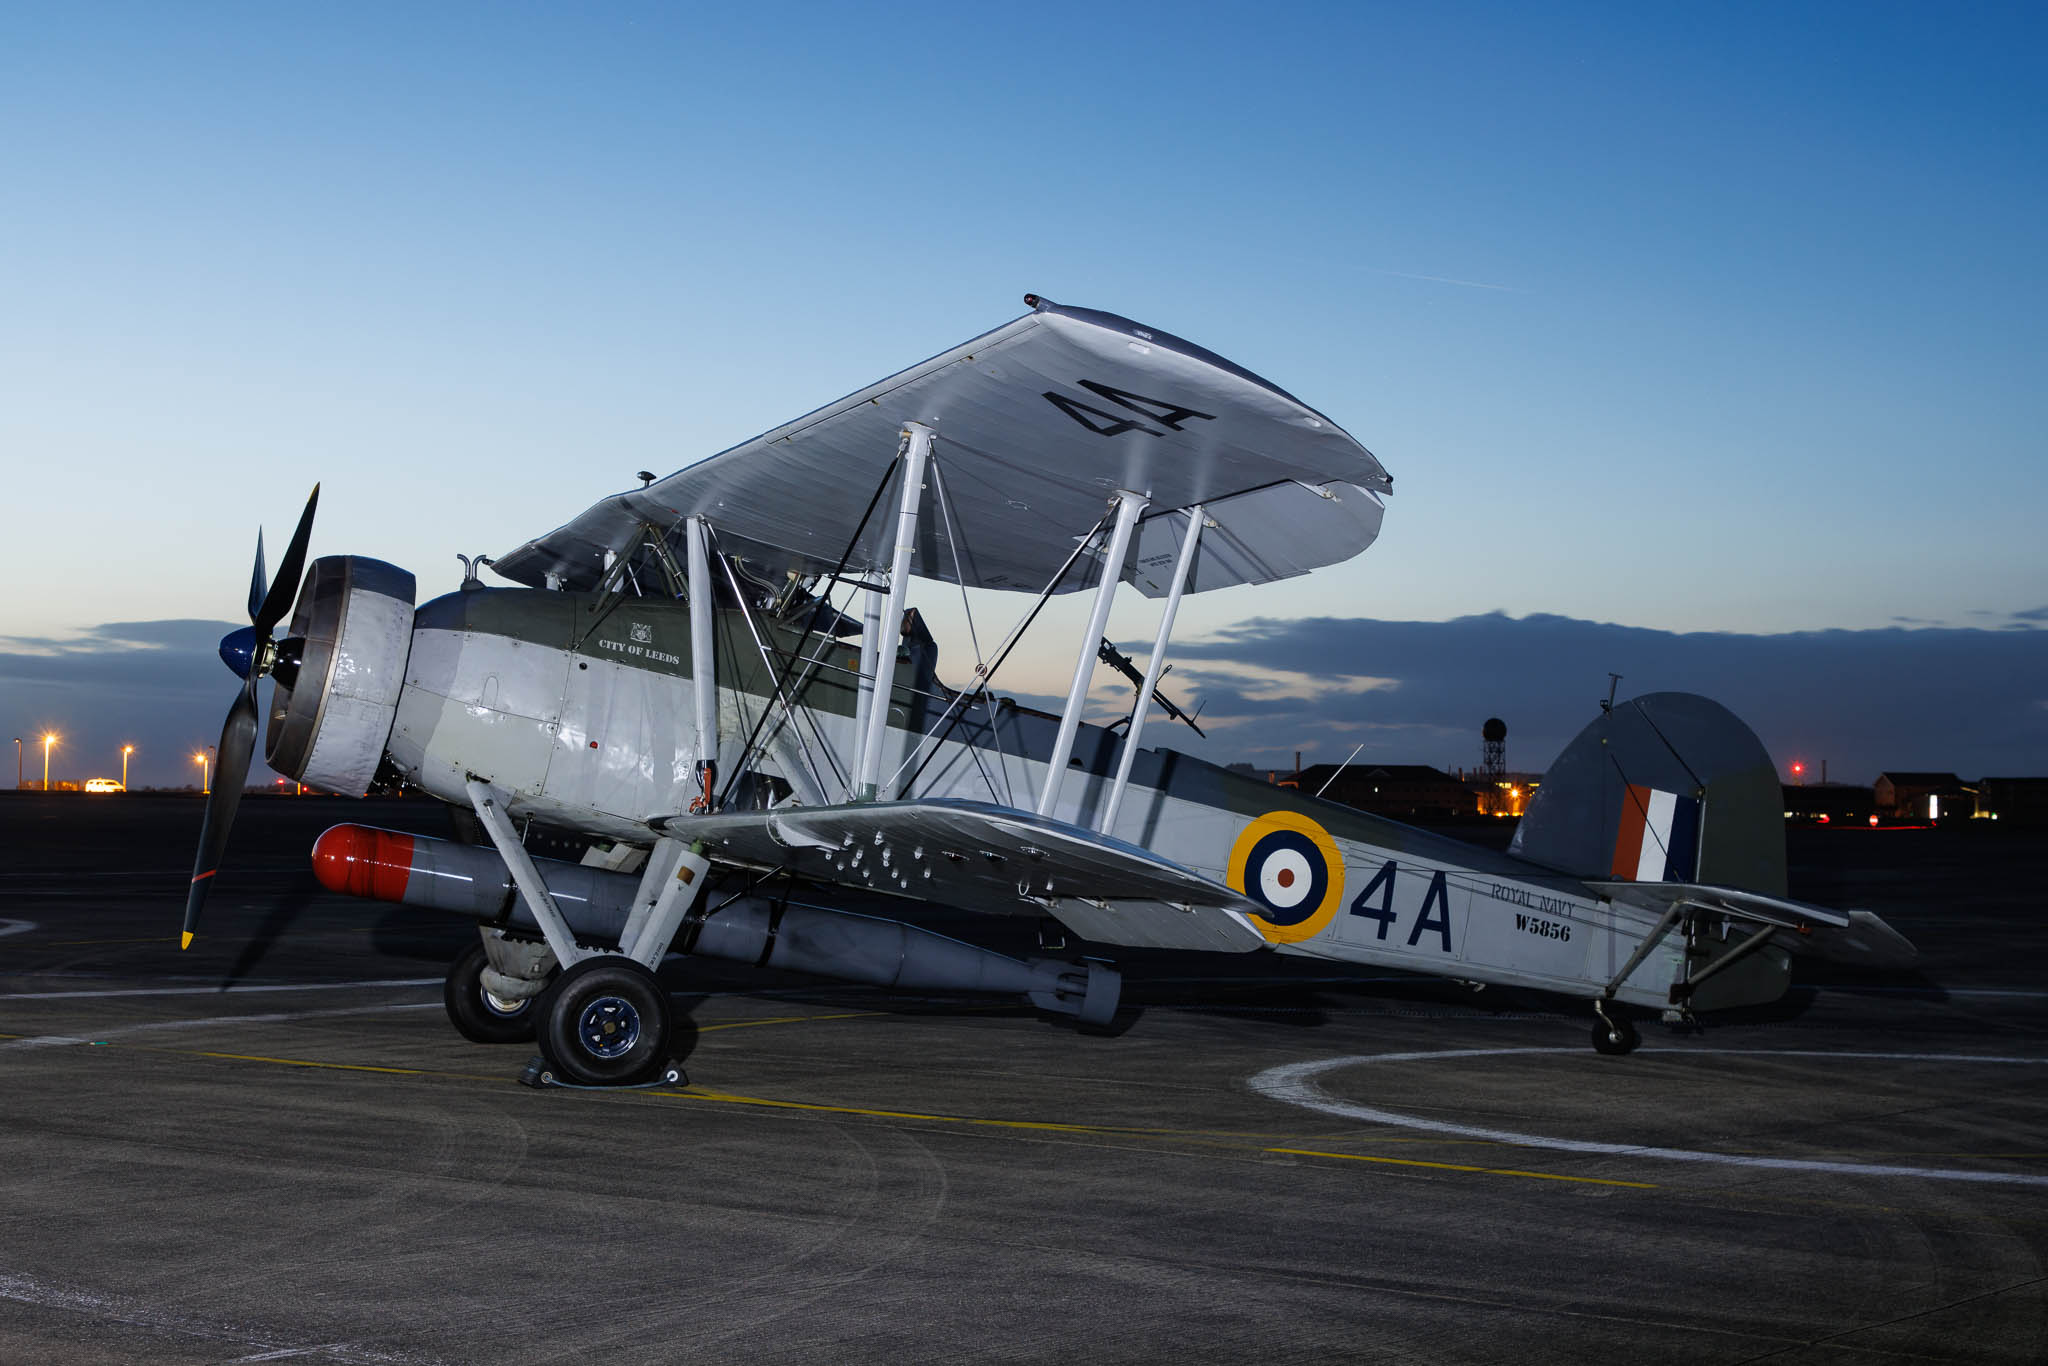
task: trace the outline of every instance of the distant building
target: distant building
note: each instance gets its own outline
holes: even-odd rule
[[[1476,816],[1481,808],[1479,794],[1452,775],[1427,765],[1354,765],[1341,769],[1333,764],[1312,765],[1290,778],[1294,785],[1312,796],[1329,784],[1323,797],[1377,814],[1400,817],[1443,819]]]
[[[1518,818],[1523,815],[1529,800],[1541,785],[1543,775],[1539,773],[1505,771],[1496,776],[1483,769],[1467,770],[1459,768],[1450,771],[1454,778],[1472,788],[1477,796],[1479,815]]]
[[[1817,783],[1797,785],[1783,785],[1783,810],[1789,820],[1866,823],[1878,807],[1872,787],[1838,783]]]
[[[2048,777],[1986,777],[1978,784],[1980,813],[1994,816],[2002,823],[2017,823],[2027,825],[2048,825]]]
[[[1978,789],[1963,782],[1955,773],[1899,771],[1880,774],[1874,786],[1873,794],[1878,813],[1895,818],[1934,819],[1949,816],[1972,816],[1977,812]]]

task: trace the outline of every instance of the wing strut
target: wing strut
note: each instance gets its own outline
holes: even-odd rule
[[[996,713],[990,690],[995,676],[1079,559],[1092,547],[1114,517],[1114,504],[1108,506],[1088,533],[1077,539],[1074,549],[998,647],[992,662],[978,667],[976,688],[957,692],[941,717],[897,770],[899,775],[906,769],[912,769],[898,791],[915,792],[918,778],[935,757],[963,713],[963,708],[979,697],[989,706],[993,731]]]
[[[1118,490],[1117,515],[1089,623],[1079,655],[1037,809],[1039,816],[1051,816],[1076,736],[1096,660],[1097,645],[1102,635],[1122,572],[1133,531],[1149,500],[1143,495],[1126,490]]]
[[[932,446],[933,429],[919,422],[905,423],[907,445],[888,600],[883,612],[871,706],[860,748],[860,763],[855,779],[855,800],[875,799],[898,653],[905,600],[915,545],[922,488]]]
[[[884,594],[877,588],[864,591],[858,685],[856,700],[854,741],[855,747],[853,766],[856,777],[865,770],[864,759],[868,718],[873,708],[879,657],[883,635]]]
[[[716,672],[713,641],[713,585],[709,568],[709,527],[701,514],[687,519],[687,567],[692,655],[694,718],[697,757],[696,772],[702,796],[692,803],[692,809],[710,810],[715,783],[718,739],[716,724]]]
[[[1162,665],[1178,609],[1201,536],[1205,514],[1201,504],[1187,507],[1188,526],[1181,543],[1170,589],[1163,608],[1154,644],[1123,742],[1118,770],[1097,828],[1100,833],[1110,833],[1126,788],[1142,730],[1162,671]]]

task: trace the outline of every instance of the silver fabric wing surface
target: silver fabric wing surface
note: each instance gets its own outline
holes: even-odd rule
[[[1267,381],[1192,343],[1114,315],[1030,298],[1034,312],[807,415],[641,488],[605,499],[566,525],[497,559],[496,572],[518,583],[587,589],[599,582],[607,554],[631,555],[650,524],[679,542],[683,518],[703,514],[726,552],[741,554],[769,572],[829,573],[844,558],[856,573],[887,565],[895,529],[893,490],[886,490],[862,529],[862,515],[898,453],[905,422],[935,429],[934,466],[920,514],[915,575],[984,588],[1038,591],[1048,583],[1120,489],[1143,494],[1150,503],[1120,574],[1148,596],[1164,595],[1189,506],[1203,504],[1208,519],[1188,592],[1289,578],[1357,555],[1377,536],[1391,478],[1373,455],[1335,423]],[[1077,591],[1100,579],[1096,561],[1066,576],[1060,591]]]
[[[665,832],[704,842],[713,861],[763,869],[788,869],[810,879],[985,910],[1052,915],[1089,939],[1132,945],[1242,952],[1265,946],[1260,933],[1243,917],[1259,908],[1240,892],[1144,848],[1055,820],[977,802],[938,799],[661,818],[652,824]]]

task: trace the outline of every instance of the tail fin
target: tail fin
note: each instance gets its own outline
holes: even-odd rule
[[[1619,703],[1585,728],[1550,767],[1525,810],[1510,852],[1580,877],[1713,884],[1784,897],[1787,891],[1782,789],[1770,757],[1752,731],[1727,709],[1703,696],[1665,691]]]

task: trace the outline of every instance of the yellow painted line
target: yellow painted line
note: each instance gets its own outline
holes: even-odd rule
[[[1454,1171],[1639,1189],[1659,1189],[1655,1183],[1648,1183],[1499,1168],[1333,1152],[1273,1147],[1262,1150],[1269,1153]]]
[[[241,1055],[219,1052],[197,1052],[187,1055],[205,1058],[254,1062],[296,1067],[414,1076],[437,1075],[422,1069],[400,1068],[281,1058],[255,1055]]]
[[[928,1113],[772,1099],[692,1088],[680,1090],[645,1090],[630,1094],[803,1112],[957,1125],[1013,1131],[1062,1133],[1088,1136],[1177,1140],[1216,1145],[1216,1135],[1169,1129],[1108,1126]],[[1659,1188],[1656,1184],[1481,1166],[1280,1147],[1264,1147],[1256,1151],[1275,1154],[1647,1190]],[[499,1078],[474,1074],[216,1052],[144,1049],[139,1051],[174,1053],[191,1057],[348,1072],[497,1082]],[[739,1022],[709,1028],[857,1017],[856,1015],[795,1017]],[[866,1016],[888,1012],[861,1012]]]
[[[752,1020],[733,1021],[697,1027],[696,1032],[700,1034],[720,1030],[782,1024],[875,1017],[890,1013],[880,1011],[868,1011],[823,1015],[775,1017]]]
[[[809,1112],[1011,1129],[1062,1132],[1108,1136],[1175,1137],[1180,1131],[1159,1129],[1113,1127],[1038,1121],[996,1119],[968,1116],[895,1111],[873,1108],[780,1100],[704,1090],[693,1087],[687,1090],[654,1091],[647,1094],[728,1104]]]

